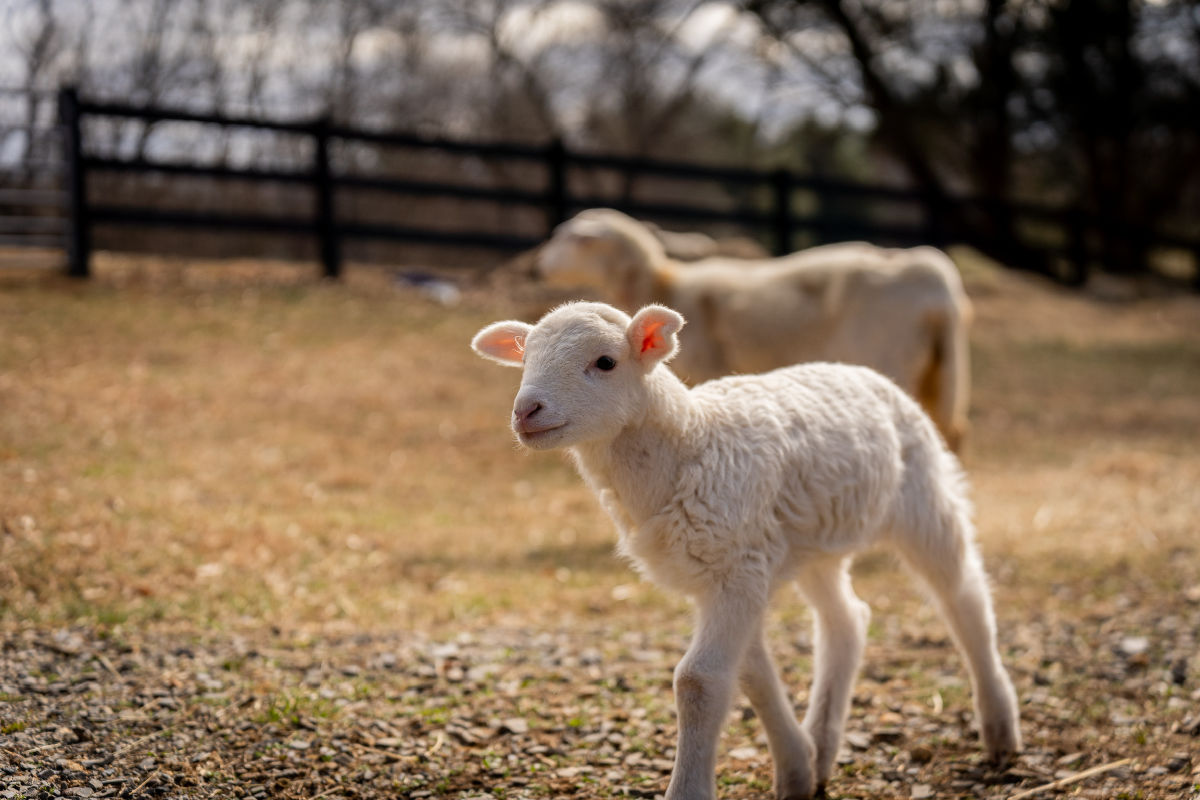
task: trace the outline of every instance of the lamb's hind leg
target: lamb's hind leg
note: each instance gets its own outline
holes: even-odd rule
[[[808,733],[802,730],[795,716],[789,695],[770,656],[761,632],[751,642],[742,664],[740,678],[741,686],[762,723],[768,740],[775,771],[774,787],[777,800],[799,800],[812,797],[815,789],[813,744]]]
[[[957,514],[946,522],[947,528],[941,536],[909,535],[899,542],[901,553],[912,569],[924,579],[951,631],[956,645],[966,661],[972,684],[976,714],[983,743],[991,760],[1002,767],[1021,747],[1016,695],[1010,679],[1001,662],[996,641],[996,626],[985,572],[965,514]]]
[[[800,589],[815,614],[814,674],[808,709],[802,727],[811,735],[815,748],[816,779],[819,788],[823,787],[832,773],[850,705],[852,689],[865,645],[870,612],[868,607],[852,591],[848,571],[849,559],[828,558],[812,562],[802,569],[797,578]]]

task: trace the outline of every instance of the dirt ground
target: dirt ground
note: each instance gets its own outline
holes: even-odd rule
[[[0,797],[505,798],[655,797],[664,792],[674,752],[671,669],[688,642],[689,605],[639,581],[613,553],[610,524],[561,456],[517,452],[504,426],[518,375],[477,359],[466,344],[484,322],[534,312],[537,292],[475,287],[449,308],[377,271],[353,270],[342,285],[319,285],[304,268],[256,262],[212,264],[102,256],[88,285],[17,271],[0,273]],[[1200,298],[1107,282],[1076,294],[956,253],[975,304],[972,430],[964,460],[976,498],[980,541],[993,583],[1003,655],[1020,693],[1025,752],[1003,772],[987,766],[979,753],[966,677],[941,622],[886,553],[859,559],[855,588],[874,610],[868,649],[830,798],[1200,798]],[[771,797],[771,767],[760,725],[742,699],[732,709],[720,750],[719,793],[731,799]],[[803,713],[813,648],[804,604],[784,593],[774,611],[771,646]]]

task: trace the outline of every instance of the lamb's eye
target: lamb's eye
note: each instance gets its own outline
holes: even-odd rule
[[[602,356],[596,360],[596,367],[603,371],[609,371],[616,367],[616,363],[613,358],[606,356]]]

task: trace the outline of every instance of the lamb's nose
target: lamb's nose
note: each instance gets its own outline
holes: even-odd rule
[[[514,407],[514,417],[519,422],[523,422],[529,420],[543,408],[543,404],[536,400],[531,399],[523,402]]]

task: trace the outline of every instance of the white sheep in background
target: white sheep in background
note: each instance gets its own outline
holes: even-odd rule
[[[869,366],[886,375],[922,404],[955,451],[966,431],[970,381],[968,327],[973,312],[957,270],[950,258],[935,248],[886,249],[863,243],[844,243],[811,248],[780,258],[758,260],[711,258],[686,264],[668,257],[659,238],[640,222],[612,209],[590,209],[563,223],[539,250],[536,269],[548,282],[562,286],[589,286],[629,313],[651,302],[676,308],[690,320],[682,336],[683,349],[674,370],[691,384],[734,373],[755,373],[802,362],[833,361]]]
[[[769,258],[769,253],[754,239],[743,236],[731,236],[718,239],[701,232],[683,232],[667,230],[651,222],[641,221],[642,225],[659,241],[668,257],[683,262],[691,262],[716,257],[737,260],[760,260]],[[532,279],[538,275],[538,263],[541,257],[541,251],[546,243],[542,243],[476,274],[508,282],[511,291],[511,280]],[[599,209],[583,213],[588,214],[605,212]]]
[[[762,721],[775,766],[775,791],[778,798],[806,798],[825,785],[833,769],[867,632],[869,609],[851,590],[848,568],[852,555],[877,542],[889,543],[928,585],[968,665],[983,742],[991,759],[1002,764],[1021,747],[1015,693],[999,657],[988,585],[976,547],[962,472],[920,407],[890,382],[867,368],[823,363],[787,367],[762,375],[727,377],[689,389],[664,363],[675,354],[684,319],[670,308],[651,305],[631,317],[607,304],[578,302],[551,311],[534,326],[518,321],[497,322],[478,332],[471,345],[481,356],[524,369],[511,420],[518,440],[530,449],[566,448],[620,531],[619,549],[651,580],[694,597],[699,612],[694,640],[674,673],[680,739],[667,800],[715,798],[716,744],[738,683]],[[787,581],[796,581],[815,614],[815,675],[805,722],[799,724],[764,641],[763,626],[771,593]]]

